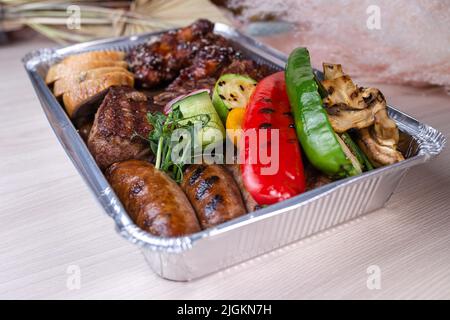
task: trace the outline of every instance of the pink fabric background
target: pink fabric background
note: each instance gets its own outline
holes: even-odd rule
[[[258,1],[244,0],[231,0],[231,6],[243,7],[242,13],[237,19],[245,25],[253,17],[269,13],[276,15],[278,19],[292,23],[294,26],[291,32],[263,38],[264,41],[287,53],[297,46],[307,46],[310,50],[314,65],[320,69],[322,62],[342,63],[345,72],[362,80],[389,83],[406,83],[416,85],[440,85],[450,89],[450,0],[403,0],[399,1],[385,0],[367,0],[357,1],[339,0],[335,1],[323,0],[262,0]],[[380,8],[381,28],[377,30],[369,30],[366,23],[369,15],[366,11],[370,5],[376,5]]]

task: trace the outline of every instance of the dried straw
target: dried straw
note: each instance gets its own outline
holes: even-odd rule
[[[3,18],[1,22],[0,29],[7,31],[15,30],[27,26],[55,41],[62,44],[87,41],[101,38],[135,34],[146,32],[162,30],[186,25],[200,18],[207,18],[216,22],[227,22],[226,18],[220,9],[207,0],[146,0],[124,1],[97,1],[93,0],[77,1],[39,1],[1,0],[0,4],[3,8]],[[80,28],[74,29],[69,29],[67,24],[70,13],[66,9],[71,5],[77,5],[80,10]]]

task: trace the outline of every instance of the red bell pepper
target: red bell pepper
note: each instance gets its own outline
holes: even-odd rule
[[[265,78],[258,83],[246,108],[243,125],[244,139],[244,162],[241,166],[242,175],[245,187],[260,205],[269,205],[292,197],[305,191],[305,179],[299,142],[297,138],[286,88],[284,72],[278,72]],[[248,131],[257,132],[257,144],[251,142]],[[271,131],[278,128],[278,141],[272,141]],[[272,155],[270,151],[275,142],[278,146],[278,154]],[[272,166],[279,169],[267,175],[267,169]],[[270,162],[261,157],[261,151],[264,157],[267,151]],[[278,161],[278,166],[274,166],[274,161]],[[267,131],[260,130],[267,129]]]

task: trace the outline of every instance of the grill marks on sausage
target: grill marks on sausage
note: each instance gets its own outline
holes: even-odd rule
[[[205,208],[205,212],[206,216],[209,216],[214,213],[217,209],[219,204],[224,202],[224,199],[221,195],[215,194],[212,199],[206,204]]]
[[[196,190],[195,196],[196,200],[200,200],[204,198],[204,197],[210,190],[214,184],[215,183],[219,180],[219,177],[217,176],[212,176],[200,181],[198,186]]]
[[[156,236],[169,237],[180,236],[200,231],[200,225],[194,210],[186,195],[174,181],[162,171],[158,170],[151,164],[145,161],[135,160],[126,161],[115,163],[106,170],[105,175],[117,195],[133,221],[141,228]]]
[[[186,169],[181,185],[196,212],[202,228],[209,228],[244,214],[247,212],[238,186],[232,175],[222,165],[214,164],[193,164]]]
[[[190,177],[189,180],[189,185],[191,186],[197,181],[201,174],[206,168],[207,167],[203,165],[199,165],[194,171]]]
[[[139,180],[131,186],[130,191],[130,195],[134,196],[139,194],[143,189],[145,186],[145,185],[144,181],[140,180]]]

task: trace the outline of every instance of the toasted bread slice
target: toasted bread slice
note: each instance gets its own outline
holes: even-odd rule
[[[74,62],[63,63],[64,61],[51,67],[48,72],[46,78],[46,83],[50,84],[57,80],[71,75],[80,73],[80,72],[103,67],[121,67],[127,69],[128,65],[126,61],[120,60],[106,60],[108,59],[100,60],[91,60],[93,59],[80,60],[70,60]]]
[[[95,79],[83,81],[63,94],[63,100],[66,111],[71,118],[75,118],[81,116],[85,116],[89,114],[95,113],[96,109],[95,107],[95,102],[102,98],[106,93],[107,89],[112,86],[125,86],[134,87],[134,79],[131,75],[121,72],[112,72],[114,73],[103,74]]]
[[[77,65],[81,63],[84,64],[90,61],[123,61],[125,57],[125,53],[121,51],[93,51],[69,56],[65,58],[59,63],[55,65],[50,68],[47,74],[46,81],[47,84],[53,82],[59,78],[59,74],[61,69],[65,69],[69,66],[73,66]]]
[[[61,78],[55,81],[53,87],[53,92],[55,96],[59,98],[61,96],[67,91],[71,89],[82,82],[88,80],[93,80],[107,74],[118,72],[121,72],[127,74],[133,78],[133,74],[124,68],[120,67],[103,67],[80,72],[75,75],[71,75],[67,77]]]
[[[87,52],[69,56],[65,58],[62,62],[63,63],[72,63],[80,61],[95,60],[114,60],[116,61],[125,59],[125,52],[121,51],[89,51],[91,52]]]

